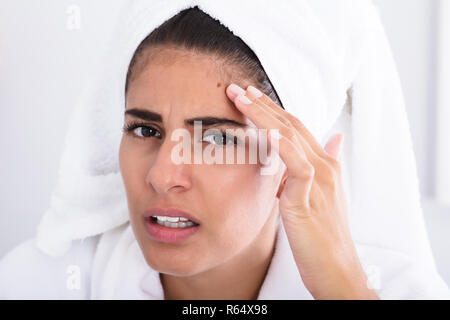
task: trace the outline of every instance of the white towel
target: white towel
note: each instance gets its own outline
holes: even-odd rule
[[[139,254],[126,248],[139,249],[127,227],[128,215],[126,196],[118,165],[118,154],[123,118],[125,77],[129,62],[137,46],[151,31],[181,10],[195,5],[221,22],[246,42],[259,58],[287,111],[299,118],[322,144],[332,134],[346,129],[342,161],[345,187],[349,204],[351,230],[363,263],[381,270],[383,298],[419,297],[421,293],[444,292],[446,287],[437,274],[426,233],[420,205],[416,167],[401,88],[393,58],[376,7],[368,0],[226,1],[135,0],[126,2],[102,64],[74,111],[62,156],[58,185],[53,194],[50,208],[46,211],[38,227],[36,243],[43,252],[51,256],[61,256],[69,251],[72,241],[102,234],[95,258],[94,270],[107,261],[106,273],[93,277],[92,297],[113,297],[121,283],[136,283],[141,279],[129,279],[142,271]],[[131,258],[127,273],[117,273],[126,254]],[[125,295],[137,288],[121,291]]]

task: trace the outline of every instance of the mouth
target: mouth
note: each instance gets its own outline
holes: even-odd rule
[[[190,222],[195,225],[199,225],[200,223],[197,218],[192,215],[191,214],[180,209],[174,208],[170,208],[154,207],[149,209],[144,213],[144,217],[147,218],[157,219],[157,222],[169,222],[173,223],[182,222]],[[169,226],[171,225],[166,225]]]
[[[146,211],[144,215],[144,221],[147,233],[154,240],[159,242],[174,243],[178,243],[183,241],[195,234],[199,230],[200,224],[193,216],[179,209],[163,208],[153,208]]]
[[[199,226],[200,224],[186,218],[182,219],[181,217],[177,219],[177,218],[173,217],[173,218],[165,216],[151,216],[146,219],[151,223],[158,224],[158,225],[170,228],[186,228],[194,226]]]

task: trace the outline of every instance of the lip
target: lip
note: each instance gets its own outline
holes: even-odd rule
[[[198,220],[191,215],[186,212],[179,209],[173,208],[160,208],[156,207],[147,210],[144,214],[144,222],[146,230],[150,237],[155,240],[160,242],[173,243],[178,243],[183,241],[188,238],[194,234],[198,231],[200,225],[198,222]],[[155,215],[174,217],[184,217],[196,223],[196,225],[190,227],[184,228],[173,228],[162,226],[157,223],[151,219],[151,216],[157,216]]]
[[[183,217],[188,219],[198,224],[200,224],[198,220],[193,216],[186,212],[180,209],[176,208],[168,208],[154,207],[145,211],[144,216],[147,220],[148,219],[152,216],[160,216],[179,217]]]
[[[197,232],[199,228],[199,225],[195,225],[190,227],[184,228],[173,228],[162,226],[148,218],[147,217],[144,221],[147,232],[151,238],[155,240],[160,242],[173,243],[177,243],[181,242],[185,240]]]

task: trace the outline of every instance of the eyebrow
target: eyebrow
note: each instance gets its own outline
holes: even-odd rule
[[[203,126],[223,125],[224,124],[230,125],[235,127],[244,128],[248,127],[247,123],[243,123],[232,119],[215,117],[208,116],[206,117],[197,117],[184,120],[185,126],[194,126],[194,121],[201,121]],[[148,110],[140,109],[132,108],[134,109],[129,109],[125,111],[125,114],[139,118],[143,120],[149,121],[162,122],[162,116],[159,114]]]
[[[162,118],[160,114],[148,110],[132,108],[134,109],[129,109],[125,111],[125,115],[128,115],[148,121],[162,122]]]
[[[242,128],[246,128],[248,125],[244,123],[240,122],[230,119],[226,118],[210,117],[198,117],[196,118],[186,119],[185,122],[186,125],[192,126],[194,125],[194,121],[201,121],[203,126],[223,125],[224,124],[230,125],[236,127]]]

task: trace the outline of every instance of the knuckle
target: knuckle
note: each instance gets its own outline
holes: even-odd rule
[[[326,187],[331,194],[336,194],[337,192],[337,185],[335,181],[331,181],[333,182],[328,183]]]
[[[291,128],[290,127],[286,128],[282,128],[281,130],[281,134],[286,138],[292,141],[296,136],[296,135],[295,131]]]
[[[332,157],[331,156],[329,160],[328,158],[328,162],[329,166],[336,172],[339,173],[341,172],[341,162],[336,159]]]
[[[311,210],[309,210],[310,205],[309,204],[306,200],[303,200],[291,205],[286,205],[280,204],[280,210],[283,214],[284,212],[285,219],[286,219],[293,223],[298,223],[304,220],[304,219],[308,219],[308,220],[313,218],[313,215],[311,214]]]
[[[277,113],[276,117],[284,126],[288,128],[293,129],[293,125],[292,124],[288,119],[281,115],[278,115]]]
[[[309,179],[312,179],[315,175],[315,169],[313,165],[309,163],[305,163],[304,176]]]
[[[334,167],[327,162],[323,162],[320,167],[323,178],[326,182],[334,181],[337,177],[338,174]]]
[[[324,163],[333,169],[338,172],[340,172],[341,168],[341,164],[340,161],[329,154],[325,151],[324,151],[322,156],[323,160]]]
[[[301,129],[305,129],[306,128],[302,121],[301,121],[297,118],[293,116],[292,115],[292,120],[293,122],[297,127]]]

